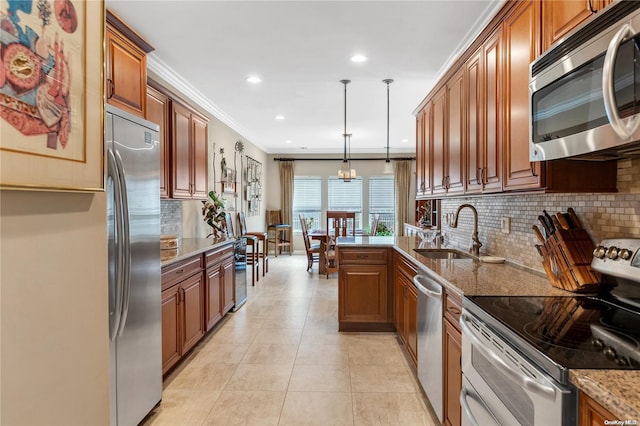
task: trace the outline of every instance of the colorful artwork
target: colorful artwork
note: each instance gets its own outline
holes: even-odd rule
[[[85,2],[66,0],[1,0],[0,5],[0,56],[2,64],[0,68],[0,117],[4,126],[9,125],[26,137],[12,137],[2,141],[1,149],[74,161],[85,161],[84,106],[84,30]]]

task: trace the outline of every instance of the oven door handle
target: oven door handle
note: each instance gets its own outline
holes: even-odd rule
[[[620,138],[626,139],[632,136],[636,131],[640,125],[640,117],[634,115],[625,123],[619,115],[615,101],[614,74],[614,67],[619,46],[628,37],[632,37],[636,35],[635,30],[628,24],[624,24],[612,39],[609,45],[604,59],[602,81],[603,98],[606,114],[612,128]]]
[[[469,404],[466,398],[472,398],[477,401],[482,408],[495,420],[496,424],[500,424],[499,423],[493,414],[489,409],[486,404],[476,393],[471,393],[463,384],[460,394],[459,398],[461,406],[472,426],[480,426],[479,422],[477,421]]]
[[[556,392],[554,388],[531,378],[525,375],[508,364],[499,356],[482,342],[478,337],[474,335],[472,331],[467,324],[469,318],[463,313],[460,318],[460,324],[463,334],[471,340],[474,346],[480,350],[503,370],[506,375],[526,389],[532,391],[553,400]]]

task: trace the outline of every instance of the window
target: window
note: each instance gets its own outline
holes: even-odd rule
[[[300,232],[301,230],[299,218],[299,214],[304,214],[306,220],[313,219],[312,228],[320,228],[324,227],[320,223],[320,217],[322,208],[321,201],[321,192],[322,178],[319,176],[295,176],[294,181],[293,210],[293,230]]]
[[[336,176],[332,176],[328,178],[328,210],[356,212],[356,219],[355,223],[356,229],[362,228],[362,179],[358,177],[349,182],[345,182]]]
[[[380,218],[379,223],[384,223],[392,232],[395,228],[395,219],[394,176],[371,176],[369,180],[369,226],[375,214],[379,214]]]

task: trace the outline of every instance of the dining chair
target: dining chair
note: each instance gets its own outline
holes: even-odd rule
[[[230,213],[225,213],[225,224],[228,238],[244,238],[247,243],[247,247],[251,247],[251,252],[247,252],[247,266],[251,266],[252,274],[252,286],[255,286],[255,282],[259,280],[259,275],[258,254],[256,249],[258,245],[258,237],[246,235],[237,236],[234,231],[232,217]]]
[[[314,262],[319,262],[320,243],[311,244],[308,233],[308,228],[306,220],[303,214],[299,214],[299,218],[301,226],[303,238],[305,244],[305,248],[308,260],[307,272],[311,269]]]
[[[377,228],[379,223],[380,217],[380,215],[379,214],[375,214],[372,220],[370,231],[370,236],[375,236],[377,232]]]
[[[246,222],[245,215],[242,211],[237,214],[237,220],[239,227],[240,232],[242,236],[253,236],[258,238],[258,245],[256,248],[259,258],[262,259],[262,276],[264,277],[268,270],[268,253],[267,244],[268,232],[248,232]]]
[[[350,235],[355,236],[355,212],[339,211],[327,211],[326,216],[327,244],[330,246],[335,243],[335,239],[340,236],[345,236]]]
[[[325,275],[328,280],[329,275],[335,272],[338,272],[338,267],[335,248],[335,245],[331,245],[321,239],[320,243],[320,247],[319,262],[322,264]]]
[[[282,221],[282,214],[281,210],[266,210],[266,222],[268,234],[267,243],[274,245],[274,254],[277,258],[278,252],[282,253],[282,248],[286,247],[290,255],[292,254],[291,231],[291,224],[284,224]]]

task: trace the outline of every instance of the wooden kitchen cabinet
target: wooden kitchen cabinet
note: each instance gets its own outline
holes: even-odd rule
[[[166,372],[174,365],[178,362],[181,356],[181,316],[180,293],[180,286],[176,285],[166,290],[162,291],[161,298],[162,326],[162,374]]]
[[[146,54],[154,50],[147,42],[115,15],[107,9],[106,13],[105,56],[106,102],[133,114],[144,118],[146,114],[146,89],[147,83],[146,60]]]
[[[170,126],[169,122],[170,118],[170,99],[163,93],[151,86],[147,86],[146,93],[147,98],[146,103],[146,119],[159,125],[160,159],[160,198],[168,198],[170,195],[170,177],[169,154],[169,136]]]
[[[615,416],[593,399],[583,392],[580,392],[579,397],[579,426],[601,426],[605,424],[605,420],[613,420],[618,418]]]
[[[235,260],[233,252],[233,244],[230,244],[205,253],[206,273],[207,278],[205,292],[205,319],[206,331],[208,331],[216,325],[225,314],[231,310],[235,303],[234,295],[235,285]]]
[[[463,162],[465,149],[466,121],[465,106],[466,108],[463,78],[465,68],[461,67],[447,82],[447,115],[446,126],[447,130],[445,146],[445,171],[446,191],[448,195],[459,194],[464,193],[464,167]]]
[[[405,346],[415,366],[417,366],[417,290],[413,282],[413,278],[417,273],[417,268],[397,252],[394,252],[393,268],[394,292],[394,305],[396,332]]]
[[[387,270],[390,257],[389,248],[354,248],[337,246],[337,255],[339,267],[338,286],[338,315],[340,331],[394,331],[393,307]]]
[[[204,334],[204,282],[202,272],[187,279],[180,284],[182,295],[182,333],[182,353],[184,354],[196,344]]]
[[[419,112],[416,118],[416,198],[418,199],[431,194],[431,182],[430,175],[431,169],[429,164],[431,149],[431,103],[428,103],[423,110]]]
[[[174,101],[171,103],[172,115],[171,168],[172,179],[171,186],[171,198],[182,199],[207,199],[207,156],[208,124],[207,120],[185,106]]]
[[[446,87],[442,87],[434,96],[432,102],[432,149],[430,158],[428,158],[432,173],[431,192],[434,195],[442,195],[446,194],[446,145],[447,141],[446,132],[447,128],[446,123],[447,110],[446,97],[447,92]]]
[[[539,162],[529,162],[529,155],[529,98],[528,86],[529,82],[529,64],[540,55],[540,2],[535,0],[527,0],[518,3],[503,21],[505,88],[504,125],[506,138],[504,146],[504,172],[503,189],[508,190],[535,189],[543,187],[545,182],[541,178],[543,165]]]
[[[444,303],[443,340],[443,406],[444,404],[443,424],[449,426],[459,426],[461,423],[461,408],[459,397],[461,391],[462,385],[461,352],[461,331],[459,327],[459,320],[461,312],[461,300],[457,297],[446,291]]]
[[[542,23],[543,51],[545,51],[555,43],[596,13],[611,3],[612,0],[546,0],[542,2]]]
[[[496,31],[487,40],[465,63],[467,125],[465,129],[466,133],[466,156],[464,164],[466,165],[465,188],[465,193],[479,193],[498,192],[502,190],[502,82],[503,74],[502,70],[501,31]]]

